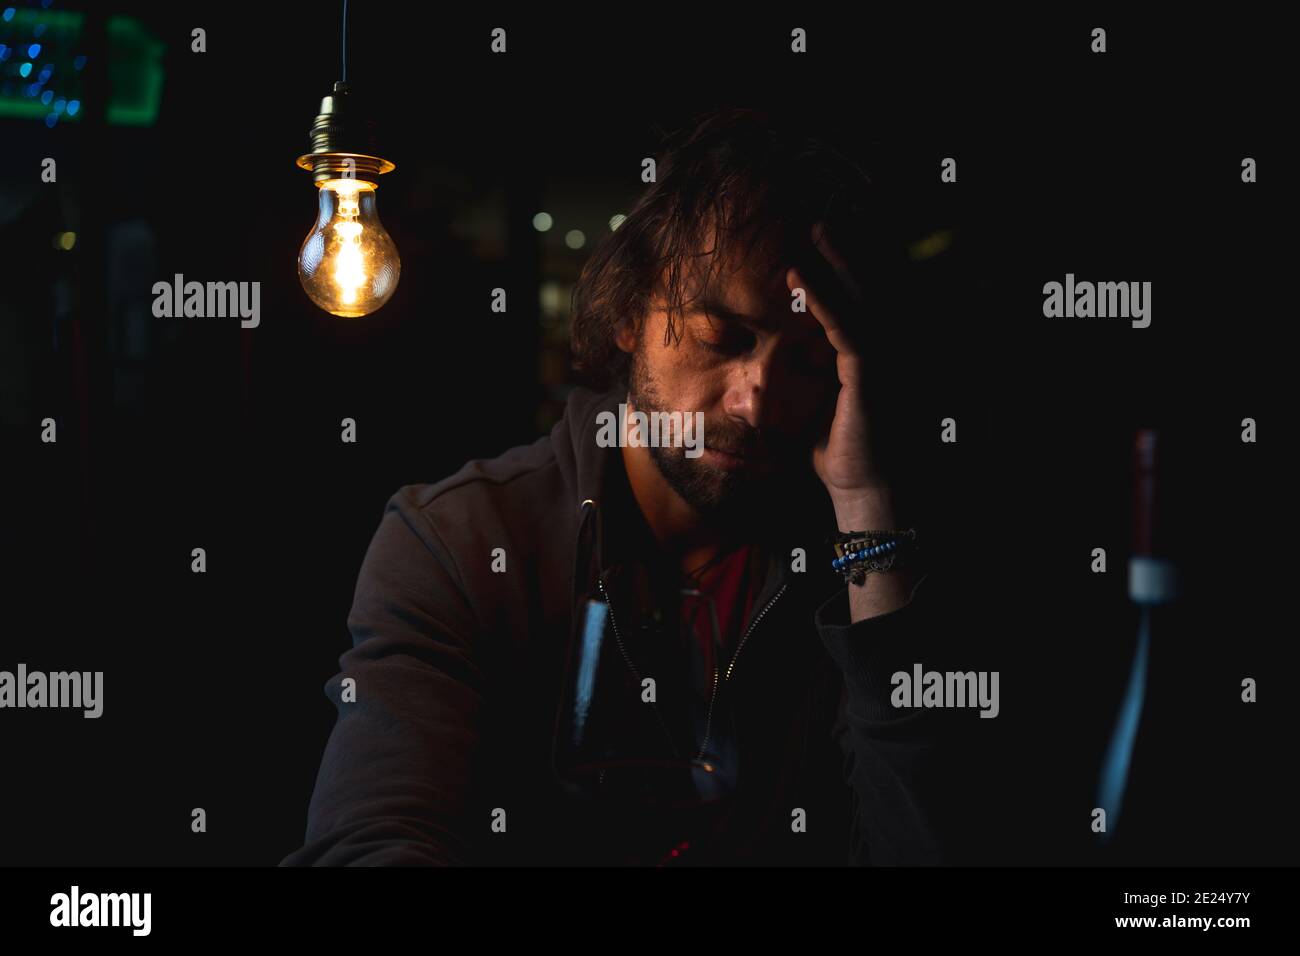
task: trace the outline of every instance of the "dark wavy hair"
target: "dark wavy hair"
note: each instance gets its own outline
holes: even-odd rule
[[[711,290],[710,285],[735,252],[746,258],[765,227],[777,226],[784,251],[795,264],[812,249],[810,236],[814,222],[823,221],[836,245],[851,261],[859,264],[891,258],[897,250],[892,229],[864,168],[831,146],[807,134],[800,123],[783,122],[760,110],[729,108],[698,115],[692,123],[666,137],[656,157],[656,178],[620,225],[596,248],[584,265],[571,299],[571,345],[574,366],[582,378],[600,387],[627,381],[631,357],[615,345],[615,334],[628,321],[639,331],[654,300],[664,301],[668,317],[666,340],[680,337],[684,311]],[[701,265],[714,252],[707,270]]]

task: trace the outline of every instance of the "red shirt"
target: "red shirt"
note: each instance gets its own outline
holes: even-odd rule
[[[706,674],[711,674],[715,666],[723,669],[731,659],[740,640],[742,629],[749,619],[756,591],[755,575],[750,574],[751,546],[747,545],[734,550],[719,562],[701,573],[699,588],[701,596],[682,596],[683,626],[699,640]],[[716,661],[709,601],[711,597],[716,614],[722,661]]]

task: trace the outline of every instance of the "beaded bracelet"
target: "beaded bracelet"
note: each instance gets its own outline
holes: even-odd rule
[[[846,582],[861,585],[869,572],[887,572],[895,567],[902,550],[916,550],[916,530],[912,528],[905,531],[868,531],[841,533],[832,536],[829,540],[834,546],[836,557],[832,562],[832,569],[840,572]]]

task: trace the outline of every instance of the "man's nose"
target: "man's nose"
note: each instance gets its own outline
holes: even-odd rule
[[[772,373],[772,356],[756,357],[743,366],[737,379],[728,389],[725,411],[731,416],[744,421],[754,429],[765,427],[770,412],[769,389]]]

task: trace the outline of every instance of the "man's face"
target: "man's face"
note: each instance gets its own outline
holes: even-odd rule
[[[751,253],[748,262],[726,267],[714,280],[715,294],[691,305],[677,322],[681,337],[664,341],[668,321],[664,303],[656,301],[635,341],[625,332],[618,344],[633,351],[629,400],[639,412],[703,412],[703,454],[689,458],[684,447],[651,447],[650,453],[669,485],[701,514],[752,519],[764,510],[780,506],[777,490],[788,477],[809,466],[812,445],[825,433],[838,389],[834,350],[811,312],[793,312],[786,277],[789,261],[768,241]]]

